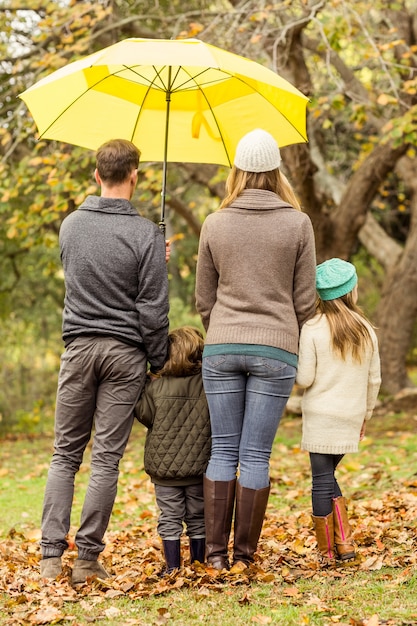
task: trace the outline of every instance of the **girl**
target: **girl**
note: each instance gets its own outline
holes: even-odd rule
[[[303,326],[300,339],[299,363],[296,382],[305,389],[302,402],[303,427],[301,448],[310,452],[312,476],[312,497],[313,519],[319,551],[327,563],[333,562],[336,557],[347,560],[355,558],[355,549],[347,516],[345,501],[335,476],[335,470],[346,452],[358,452],[358,442],[364,437],[366,420],[370,419],[376,402],[381,380],[377,339],[373,328],[357,305],[357,272],[352,264],[337,258],[333,258],[317,266],[316,275],[316,288],[318,293],[317,312],[315,317]]]
[[[180,540],[185,522],[190,540],[190,552],[191,562],[198,561],[203,563],[205,559],[205,542],[203,477],[208,461],[211,447],[209,414],[201,377],[201,363],[204,340],[200,331],[188,326],[169,332],[169,347],[168,360],[160,371],[149,380],[135,410],[137,419],[149,429],[146,437],[144,462],[145,468],[155,486],[155,493],[160,512],[158,523],[158,533],[162,540],[167,574],[180,567]]]

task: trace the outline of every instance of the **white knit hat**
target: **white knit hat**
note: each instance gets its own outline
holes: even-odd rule
[[[234,163],[236,167],[244,171],[257,173],[271,171],[279,168],[281,161],[280,151],[277,143],[270,133],[261,129],[255,129],[244,136],[237,145]]]

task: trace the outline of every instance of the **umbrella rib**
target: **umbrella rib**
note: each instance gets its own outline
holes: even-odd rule
[[[105,79],[102,79],[95,84],[96,85],[91,86],[86,89],[75,98],[68,106],[61,110],[61,112],[55,117],[44,131],[38,136],[40,140],[48,131],[67,111],[71,109],[71,107],[87,93],[93,89],[94,87]]]
[[[263,99],[274,107],[278,112],[288,123],[297,133],[304,141],[308,141],[308,138],[303,136],[301,133],[291,120],[285,115],[276,107],[261,93],[253,88],[249,83],[244,80],[239,76],[229,73],[224,70],[222,70],[226,75],[239,81]],[[266,82],[262,84],[267,84]],[[275,88],[279,89],[278,87]]]
[[[187,91],[190,87],[184,88],[184,86],[189,82],[197,86],[201,91],[201,86],[195,80],[212,69],[222,72],[227,76],[231,76],[226,72],[225,72],[219,68],[206,68],[194,76],[189,73],[185,66],[180,66],[184,72],[189,77],[189,81],[185,81],[181,84],[174,88],[173,91],[177,92],[178,91]],[[204,83],[204,87],[210,84],[219,82],[219,78],[215,80],[212,80]]]
[[[55,117],[44,131],[38,136],[40,140],[57,121],[59,119],[69,110],[73,107],[75,103],[85,96],[86,93],[93,90],[101,83],[105,82],[109,77],[116,76],[120,72],[114,72],[103,78],[102,78],[95,83],[91,85],[81,93],[73,100],[71,102],[68,106],[61,110],[61,112]],[[152,83],[148,84],[151,88]],[[125,68],[130,69],[126,65]]]
[[[194,84],[203,96],[207,103],[217,127],[220,136],[224,145],[223,137],[212,108],[201,86],[195,83],[195,78],[214,68],[207,68],[195,76],[192,76],[184,66],[178,66],[174,77],[171,81],[170,86],[166,87],[161,76],[161,72],[166,66],[165,66],[159,71],[156,66],[153,66],[155,72],[155,76],[153,80],[146,79],[141,73],[130,67],[126,66],[125,67],[148,82],[148,85],[146,93],[142,101],[142,105],[139,110],[131,136],[132,141],[139,123],[139,119],[147,97],[153,86],[168,94],[169,93],[177,92],[182,90],[187,91],[181,88],[188,82],[194,82]],[[190,81],[184,81],[183,83],[172,90],[170,88],[175,82],[175,80],[181,69],[188,75]],[[164,89],[156,84],[156,78],[159,78]],[[232,165],[228,154],[226,152],[230,167]],[[231,75],[221,70],[227,76]],[[219,81],[213,80],[214,83]],[[205,83],[206,85],[210,83]]]
[[[106,81],[109,76],[117,76],[119,73],[119,71],[110,74],[91,85],[81,93],[66,107],[55,117],[44,131],[39,135],[39,139],[41,139],[57,121],[59,119],[79,100],[87,93],[97,87],[101,83]],[[154,86],[162,91],[166,91],[165,87],[161,90],[160,86],[156,85],[154,80],[150,81],[140,74],[136,72],[134,72],[142,78],[148,82],[148,88],[147,93],[152,86]],[[154,66],[155,71],[158,78],[160,78],[162,85],[164,86],[162,79],[159,72]],[[128,69],[134,71],[130,68],[128,66],[124,66],[124,69]]]
[[[165,85],[164,81],[162,77],[162,70],[169,66],[164,65],[159,71],[155,65],[151,66],[154,68],[155,74],[152,80],[148,78],[132,67],[124,66],[124,68],[130,71],[142,79],[147,83],[148,87],[147,94],[150,88],[155,87],[155,88],[165,92],[171,91],[171,89],[173,80],[170,85]],[[161,85],[158,85],[156,82],[157,77],[160,81]],[[116,75],[120,72],[115,72],[114,75]]]
[[[99,80],[95,83],[91,85],[81,93],[66,107],[55,117],[43,132],[39,136],[40,140],[49,130],[67,111],[71,109],[77,101],[84,97],[86,93],[95,89],[99,84],[104,82],[111,76],[117,76],[121,71],[117,71]],[[145,77],[137,72],[134,72],[148,83],[147,94],[153,86],[164,91],[166,91],[163,81],[160,74],[154,65],[156,77],[160,78],[163,88],[155,84],[155,80],[150,81]],[[124,69],[134,70],[128,66],[124,66]]]
[[[154,86],[162,91],[174,93],[172,92],[186,91],[193,88],[194,84],[199,88],[201,87],[195,82],[197,78],[207,72],[211,69],[215,69],[222,72],[229,77],[229,73],[225,72],[219,68],[206,68],[194,76],[187,71],[185,66],[175,66],[177,69],[174,77],[171,81],[170,85],[166,86],[162,78],[162,70],[169,66],[165,65],[159,71],[156,66],[152,66],[155,72],[155,77],[151,80],[132,67],[126,66],[124,68],[129,70],[148,83],[149,86]],[[173,87],[176,79],[181,69],[188,75],[189,79],[188,81],[184,81],[177,86]],[[217,79],[205,83],[205,85],[218,82],[220,81]],[[159,78],[161,83],[162,87],[155,82],[156,78]],[[184,87],[188,83],[192,83],[192,86]],[[116,75],[120,72],[115,72],[114,75]]]
[[[224,141],[223,135],[212,107],[203,89],[199,88],[200,92],[204,98],[208,106],[213,118],[219,133],[219,135],[223,144],[225,148],[226,155],[229,163],[229,167],[232,167],[232,163]]]
[[[308,141],[308,138],[303,136],[301,133],[291,120],[286,116],[276,107],[271,103],[271,101],[258,91],[254,90],[253,87],[239,76],[225,72],[229,76],[234,78],[239,81],[246,86],[263,99],[274,107],[278,112],[288,123],[298,134],[304,141]],[[267,84],[266,82],[262,84]],[[275,88],[279,89],[278,87]],[[264,81],[259,81],[262,82]]]
[[[161,81],[162,85],[164,85],[163,81],[160,74],[155,66],[153,66],[156,73],[155,78],[151,81],[135,71],[135,73],[143,79],[147,80],[148,84],[146,92],[142,100],[142,103],[139,109],[133,129],[131,136],[131,141],[133,140],[136,130],[138,126],[140,116],[142,111],[144,107],[144,104],[149,93],[153,86],[155,86],[155,79],[158,77]],[[170,91],[169,87],[165,87],[162,90],[159,85],[157,88],[166,93],[169,93]],[[133,71],[134,71],[132,68],[127,68]]]
[[[288,123],[297,133],[303,140],[304,141],[308,141],[308,138],[303,136],[296,126],[295,126],[293,122],[276,107],[272,105],[278,112]],[[269,100],[262,94],[258,91],[259,92],[255,92],[260,96],[267,102],[270,104],[272,104],[270,100]],[[250,88],[252,88],[247,82],[240,77],[235,77]],[[268,83],[264,83],[262,84],[266,84]],[[278,87],[275,88],[279,89]]]

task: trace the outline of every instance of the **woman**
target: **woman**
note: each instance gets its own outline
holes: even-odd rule
[[[257,128],[242,138],[237,147],[234,164],[226,184],[226,195],[219,210],[207,217],[202,228],[198,257],[196,284],[196,305],[207,333],[203,357],[203,380],[209,407],[212,433],[212,452],[204,480],[204,492],[207,562],[216,569],[229,568],[228,544],[235,504],[233,563],[251,564],[257,547],[269,495],[269,463],[272,445],[281,416],[295,381],[300,328],[315,313],[315,246],[313,230],[309,217],[302,213],[289,183],[279,169],[281,161],[279,147],[271,135]]]

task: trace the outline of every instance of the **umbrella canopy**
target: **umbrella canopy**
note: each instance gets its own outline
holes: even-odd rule
[[[166,162],[210,163],[231,166],[237,143],[244,134],[259,127],[269,131],[281,146],[307,141],[306,128],[306,106],[309,99],[276,73],[256,62],[195,39],[172,40],[129,38],[63,67],[37,82],[20,95],[32,114],[37,125],[40,138],[53,139],[95,150],[105,141],[115,138],[129,139],[140,149],[142,161],[162,161],[164,165],[164,179],[162,193],[162,222],[164,218],[166,171]]]

